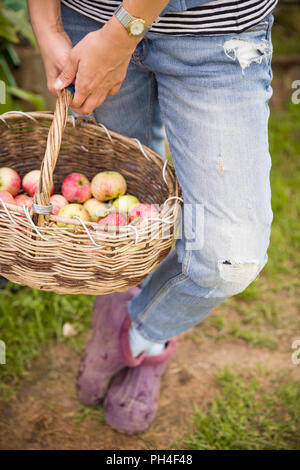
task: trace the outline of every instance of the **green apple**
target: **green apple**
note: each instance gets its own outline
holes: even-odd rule
[[[135,207],[140,203],[138,199],[136,197],[132,195],[127,194],[122,196],[121,196],[113,202],[112,207],[113,208],[117,211],[128,215],[133,209]]]
[[[83,205],[75,203],[70,204],[66,205],[65,206],[61,208],[58,214],[58,216],[66,218],[72,218],[75,216],[79,217],[84,221],[89,221],[91,220],[88,212],[83,206]],[[66,224],[62,223],[63,222],[59,222],[56,224],[60,227],[65,227]],[[68,230],[69,229],[73,229],[76,227],[73,225],[67,225]]]

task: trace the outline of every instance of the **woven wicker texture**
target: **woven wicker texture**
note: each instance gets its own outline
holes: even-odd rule
[[[162,262],[171,249],[177,224],[180,219],[180,192],[173,166],[169,164],[164,165],[164,159],[148,148],[142,145],[143,153],[138,142],[111,131],[107,131],[96,123],[67,117],[67,109],[71,99],[66,92],[58,100],[55,113],[6,113],[0,117],[0,167],[13,167],[22,177],[30,170],[42,168],[42,174],[35,200],[36,204],[49,204],[53,173],[54,193],[60,193],[63,180],[70,172],[82,172],[91,180],[96,173],[106,170],[119,171],[125,177],[128,187],[127,192],[136,195],[140,201],[160,205],[159,218],[118,228],[87,222],[84,228],[79,220],[49,215],[26,214],[23,208],[8,204],[4,205],[0,202],[0,273],[11,281],[34,288],[62,293],[102,294],[125,290],[139,283]],[[56,222],[63,222],[72,227],[58,227]]]

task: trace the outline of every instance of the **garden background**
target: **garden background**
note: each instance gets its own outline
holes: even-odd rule
[[[178,350],[163,380],[157,418],[148,431],[138,436],[119,435],[104,423],[101,406],[92,409],[80,405],[76,397],[75,380],[81,354],[90,335],[91,312],[94,298],[82,295],[64,296],[34,290],[9,283],[0,289],[0,339],[6,343],[6,364],[0,364],[0,449],[300,449],[300,356],[293,347],[300,338],[299,294],[300,240],[300,161],[300,106],[296,86],[300,91],[300,0],[280,0],[275,12],[273,70],[274,74],[270,124],[270,148],[273,164],[271,176],[274,218],[268,264],[257,280],[243,293],[227,301],[198,326],[180,337]],[[0,114],[9,110],[36,110],[53,109],[54,101],[47,91],[42,64],[31,29],[24,0],[0,0],[0,80],[6,84],[6,104],[0,104]],[[66,322],[72,323],[76,334],[70,338],[63,335],[63,327]]]

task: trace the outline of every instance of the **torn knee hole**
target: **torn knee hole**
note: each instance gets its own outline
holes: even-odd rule
[[[242,261],[238,262],[231,262],[230,260],[218,261],[218,267],[220,276],[223,280],[228,282],[237,283],[241,285],[246,286],[255,278],[258,272],[258,263],[254,261],[252,262],[246,262]]]
[[[257,63],[261,64],[264,58],[268,58],[271,54],[270,47],[266,39],[258,43],[252,42],[235,39],[231,39],[226,41],[224,45],[224,51],[227,57],[234,61],[238,60],[243,72],[245,68],[249,67],[253,63]]]

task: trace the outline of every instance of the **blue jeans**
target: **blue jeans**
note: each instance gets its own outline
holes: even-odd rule
[[[186,207],[193,208],[182,214],[182,236],[177,242],[176,247],[159,267],[143,282],[141,293],[129,303],[129,310],[133,323],[145,338],[158,342],[163,342],[199,323],[215,307],[231,296],[243,291],[256,277],[266,263],[272,217],[269,175],[271,164],[268,145],[268,102],[272,93],[271,86],[271,28],[274,19],[270,14],[262,23],[243,33],[219,36],[181,37],[149,33],[139,44],[131,60],[126,78],[118,94],[107,98],[101,107],[94,111],[96,119],[110,129],[139,140],[159,153],[164,154],[164,125]],[[100,24],[63,6],[62,10],[64,26],[74,45],[90,31],[98,29]],[[196,239],[200,230],[202,242],[193,244],[190,237],[194,229]],[[201,212],[201,225],[195,225],[196,216]]]

